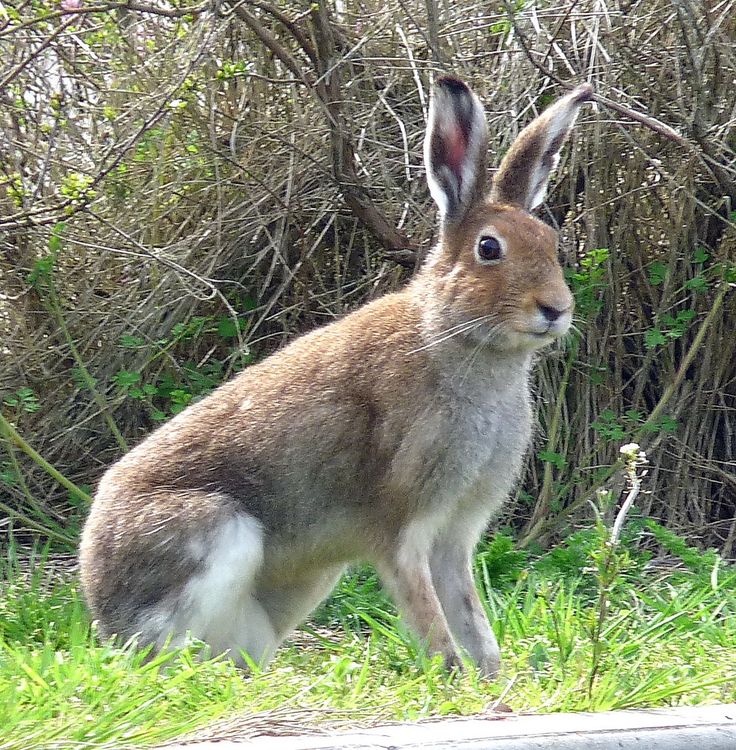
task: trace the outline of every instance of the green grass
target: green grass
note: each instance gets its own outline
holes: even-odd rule
[[[246,677],[223,658],[203,662],[193,647],[146,662],[134,649],[97,643],[89,625],[73,572],[61,570],[52,556],[22,554],[10,549],[0,575],[0,749],[120,746],[158,743],[230,715],[273,711],[294,713],[295,721],[414,719],[430,715],[469,714],[485,710],[499,698],[519,711],[599,710],[736,700],[736,573],[713,554],[699,555],[673,536],[668,541],[683,563],[666,573],[643,570],[648,557],[628,545],[619,555],[619,576],[606,593],[611,606],[603,626],[596,679],[590,685],[599,586],[590,564],[600,543],[594,530],[572,536],[565,546],[536,559],[514,550],[508,537],[500,536],[479,551],[478,575],[504,655],[503,673],[494,683],[482,682],[470,668],[460,675],[447,675],[436,660],[427,659],[402,629],[371,572],[360,570],[346,577],[336,592],[292,642],[282,648],[269,669]],[[266,714],[250,721],[265,723],[274,720]],[[666,532],[656,529],[660,543],[667,543]]]

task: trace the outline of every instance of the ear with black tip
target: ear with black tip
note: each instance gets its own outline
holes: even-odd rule
[[[504,158],[494,179],[491,196],[493,201],[516,205],[529,211],[541,204],[544,199],[550,174],[557,166],[561,149],[574,123],[582,104],[592,99],[593,90],[590,84],[582,84],[548,108],[521,132]]]
[[[482,106],[477,97],[465,83],[453,77],[445,76],[436,82],[431,98],[427,130],[424,145],[424,156],[430,192],[440,210],[443,221],[458,222],[477,198],[482,197],[485,181],[488,134],[486,120]]]

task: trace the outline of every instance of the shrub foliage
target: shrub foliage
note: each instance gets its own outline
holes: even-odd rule
[[[126,447],[227,377],[291,338],[406,280],[433,240],[434,214],[422,174],[421,147],[431,78],[450,70],[472,83],[487,107],[496,161],[522,126],[568,86],[590,79],[599,104],[584,115],[541,216],[562,231],[561,249],[577,301],[579,331],[538,370],[540,425],[522,485],[507,517],[527,542],[544,542],[584,515],[598,487],[619,491],[618,445],[634,438],[646,448],[653,465],[640,511],[730,555],[736,543],[736,335],[736,302],[736,122],[734,108],[736,4],[733,0],[505,2],[329,1],[309,6],[292,0],[104,2],[36,0],[0,10],[0,101],[0,397],[3,418],[0,451],[0,511],[17,526],[64,536],[85,510],[85,491]]]

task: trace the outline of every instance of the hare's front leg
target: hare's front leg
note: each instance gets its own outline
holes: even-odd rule
[[[433,583],[451,630],[460,645],[477,665],[483,675],[490,678],[495,677],[500,667],[500,651],[475,585],[472,570],[473,551],[478,537],[474,528],[470,528],[464,523],[447,529],[436,541],[430,559]]]
[[[426,541],[415,539],[410,529],[402,537],[402,541],[389,557],[377,563],[380,575],[391,593],[407,624],[424,642],[431,653],[438,653],[442,655],[447,668],[460,667],[462,663],[451,634],[446,617],[434,586]]]

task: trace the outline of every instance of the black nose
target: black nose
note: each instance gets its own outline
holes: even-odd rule
[[[553,322],[559,318],[565,311],[564,309],[561,310],[551,306],[543,305],[538,303],[539,309],[547,321]]]

